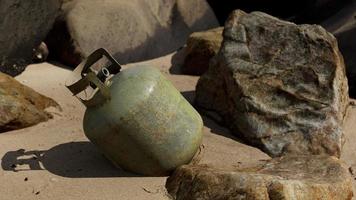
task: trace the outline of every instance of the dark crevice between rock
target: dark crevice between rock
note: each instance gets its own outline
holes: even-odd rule
[[[349,3],[352,0],[301,0],[299,1],[295,0],[291,1],[275,0],[271,1],[259,0],[243,0],[239,1],[223,0],[208,0],[208,2],[214,11],[219,21],[219,23],[223,25],[225,21],[231,12],[236,9],[240,9],[247,12],[258,11],[262,11],[280,18],[285,19],[298,23],[319,23],[326,18],[334,14]]]
[[[81,53],[76,51],[76,47],[74,46],[74,42],[71,38],[68,28],[65,21],[63,17],[59,17],[56,21],[53,27],[47,36],[45,40],[46,45],[47,44],[49,52],[48,60],[53,61],[60,61],[62,65],[63,64],[68,66],[75,67],[80,64],[80,63],[83,58],[84,57],[80,54]]]

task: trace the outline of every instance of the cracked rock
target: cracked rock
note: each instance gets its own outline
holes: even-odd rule
[[[0,133],[2,132],[24,128],[30,126],[49,120],[53,116],[48,112],[44,110],[50,107],[54,107],[60,110],[60,106],[52,99],[42,95],[38,93],[32,89],[20,83],[11,77],[7,75],[0,72]],[[16,168],[16,165],[12,165],[11,168]]]
[[[350,200],[353,196],[352,185],[352,181],[347,169],[336,157],[322,156],[289,156],[279,158],[240,168],[217,168],[212,166],[202,165],[193,166],[193,165],[182,166],[175,171],[172,176],[167,179],[166,188],[173,199],[180,200],[238,200],[242,199],[247,200],[292,200],[296,199],[311,200]]]
[[[279,156],[285,153],[316,154],[327,154],[339,157],[344,140],[342,126],[348,103],[348,87],[343,58],[339,51],[335,37],[317,25],[299,25],[281,20],[261,12],[254,12],[247,14],[241,11],[234,11],[225,24],[222,46],[218,54],[211,60],[209,70],[200,79],[197,85],[195,103],[202,110],[210,110],[218,112],[222,117],[233,133],[244,139],[248,143],[258,147],[272,156]]]

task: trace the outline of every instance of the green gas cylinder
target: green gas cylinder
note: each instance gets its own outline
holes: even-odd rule
[[[96,145],[103,154],[117,166],[129,171],[145,175],[166,175],[179,166],[189,163],[197,151],[202,141],[202,129],[203,125],[201,117],[198,113],[171,83],[155,67],[141,66],[133,66],[120,72],[121,67],[105,49],[98,49],[77,67],[76,72],[81,74],[81,80],[67,86],[76,96],[89,86],[94,89],[93,95],[88,99],[79,98],[87,108],[84,116],[83,125],[85,134],[92,143]],[[106,68],[102,68],[98,73],[91,69],[92,65],[104,55],[111,61],[112,65]]]

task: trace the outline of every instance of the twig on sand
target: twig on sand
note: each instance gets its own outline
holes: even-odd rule
[[[146,192],[151,194],[155,194],[159,193],[159,189],[158,189],[154,192],[151,191],[143,187],[141,188]]]

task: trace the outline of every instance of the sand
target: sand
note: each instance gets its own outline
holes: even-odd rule
[[[127,200],[162,200],[169,199],[164,186],[167,177],[142,177],[116,168],[100,154],[84,135],[82,127],[82,120],[85,108],[64,86],[65,80],[71,75],[71,71],[62,67],[47,63],[29,66],[24,73],[17,77],[17,80],[54,99],[62,106],[62,111],[51,109],[54,118],[48,121],[32,127],[0,134],[0,153],[2,166],[0,170],[0,200],[29,200],[33,199],[70,200],[114,199]],[[200,163],[219,165],[237,165],[241,162],[242,164],[270,158],[257,149],[238,142],[236,138],[230,134],[227,129],[218,125],[204,116],[204,133],[203,146],[200,156]],[[174,54],[139,64],[156,66],[177,87],[188,100],[193,101],[195,87],[198,77],[181,75],[177,74],[181,54]],[[356,140],[353,136],[356,125],[356,108],[350,108],[345,124],[347,141],[345,145],[342,158],[356,170]],[[21,164],[14,168],[11,164]]]
[[[129,200],[141,199],[146,200],[159,200],[168,199],[164,185],[167,177],[144,177],[126,172],[116,168],[100,154],[84,135],[82,127],[82,120],[85,108],[64,86],[65,80],[71,75],[71,71],[62,67],[47,63],[30,65],[25,72],[15,79],[54,99],[62,106],[62,112],[51,109],[54,118],[48,121],[32,127],[0,134],[0,154],[1,158],[0,181],[0,200],[29,200],[33,199],[70,200],[112,199]],[[237,142],[235,137],[230,134],[228,130],[218,125],[204,116],[204,134],[203,147],[200,155],[201,163],[209,163],[219,165],[236,165],[240,162],[245,163],[269,158],[258,149]],[[160,69],[189,100],[194,99],[194,90],[198,77],[178,75],[176,67],[179,55],[170,55],[140,64],[153,65]],[[18,164],[15,169],[12,164]]]

